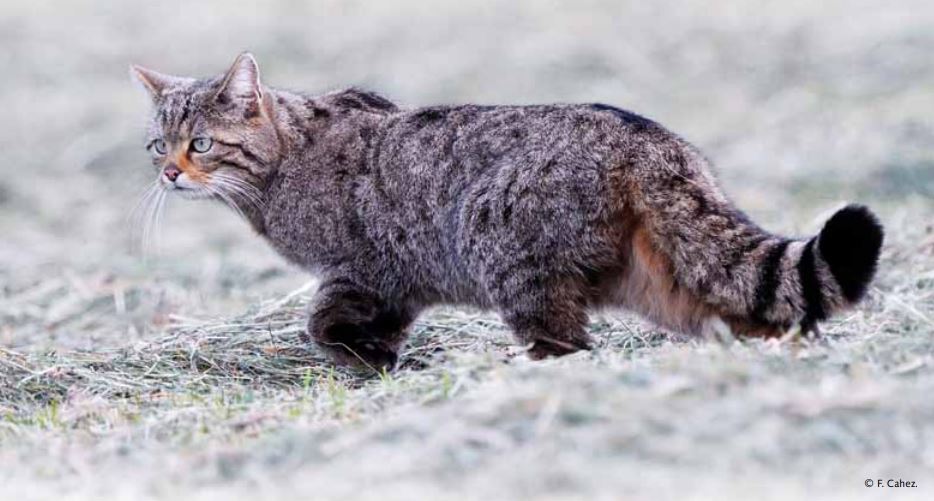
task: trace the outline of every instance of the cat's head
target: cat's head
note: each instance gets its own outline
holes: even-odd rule
[[[189,198],[219,198],[230,204],[242,205],[261,196],[263,187],[278,165],[281,153],[278,135],[271,116],[272,111],[269,93],[261,83],[258,65],[251,54],[243,52],[225,74],[213,78],[199,79],[170,76],[137,66],[131,66],[131,73],[152,97],[153,111],[147,132],[146,146],[159,173],[158,185]]]

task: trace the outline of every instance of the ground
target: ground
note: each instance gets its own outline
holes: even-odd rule
[[[930,499],[934,492],[934,194],[934,7],[923,1],[654,2],[591,0],[561,6],[543,2],[279,2],[244,5],[216,1],[187,4],[68,2],[5,3],[0,9],[0,110],[0,499],[252,499],[335,498],[426,499],[587,498],[751,498]],[[140,250],[140,230],[127,216],[152,175],[141,144],[147,98],[126,77],[130,62],[171,73],[203,75],[221,72],[244,48],[255,52],[268,84],[320,92],[351,84],[377,90],[405,106],[454,103],[606,102],[652,117],[702,147],[734,201],[770,230],[797,235],[811,234],[844,201],[864,202],[879,212],[887,232],[878,278],[863,307],[826,323],[820,340],[748,341],[678,340],[622,312],[596,315],[591,326],[599,349],[556,360],[530,362],[513,346],[496,316],[458,309],[437,309],[419,320],[397,373],[376,375],[336,369],[298,339],[313,278],[285,264],[230,212],[208,203],[171,200],[155,239]],[[918,487],[886,487],[887,479],[914,481]]]

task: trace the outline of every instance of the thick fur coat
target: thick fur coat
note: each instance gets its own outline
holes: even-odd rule
[[[171,77],[138,67],[133,71],[153,96],[154,110],[147,141],[165,188],[192,197],[215,197],[234,207],[284,257],[323,279],[310,308],[308,335],[340,362],[392,368],[411,323],[424,308],[438,304],[463,304],[497,311],[534,359],[589,348],[591,341],[585,329],[588,309],[614,307],[635,311],[671,331],[702,335],[726,329],[739,336],[774,336],[800,324],[806,331],[830,315],[859,302],[873,276],[882,240],[882,229],[868,208],[850,205],[834,215],[816,237],[794,239],[772,234],[753,223],[724,196],[703,156],[693,146],[650,119],[604,104],[524,106],[441,106],[406,110],[377,95],[353,89],[313,97],[263,86],[255,60],[244,53],[224,76],[200,80]]]

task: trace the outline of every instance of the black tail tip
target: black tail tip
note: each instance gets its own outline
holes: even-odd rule
[[[825,224],[819,235],[819,249],[823,260],[827,263],[834,278],[840,286],[844,297],[851,302],[857,302],[863,297],[876,271],[878,259],[884,236],[883,228],[878,219],[867,207],[860,205],[848,205],[834,214]]]

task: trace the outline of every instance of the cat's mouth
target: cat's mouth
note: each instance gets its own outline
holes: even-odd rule
[[[198,188],[194,189],[190,188],[182,188],[177,186],[173,188],[171,187],[167,189],[176,193],[182,197],[188,199],[193,199],[191,200],[209,198],[213,196],[212,192],[211,192],[205,188]]]
[[[170,191],[188,199],[198,199],[209,198],[213,196],[213,192],[206,185],[190,180],[183,175],[178,177],[174,182],[161,177],[161,183],[164,190]]]
[[[243,211],[248,208],[261,209],[264,205],[262,193],[254,186],[244,180],[222,172],[199,173],[195,176],[191,176],[186,173],[175,173],[171,176],[163,174],[158,181],[164,194],[172,192],[190,200],[209,199],[219,200],[243,216]]]

